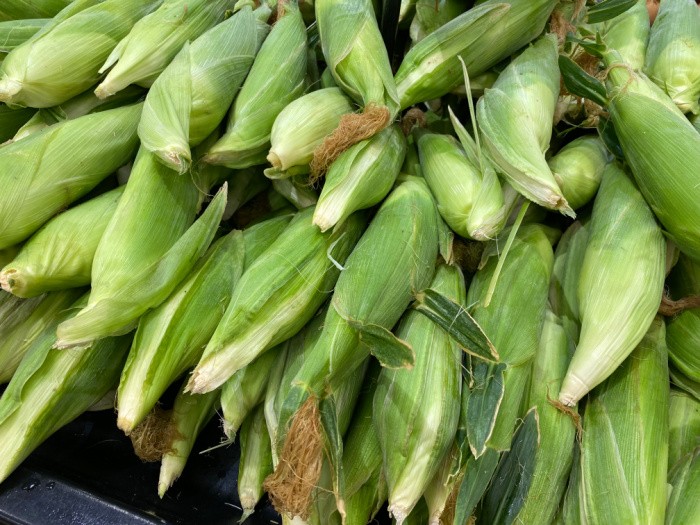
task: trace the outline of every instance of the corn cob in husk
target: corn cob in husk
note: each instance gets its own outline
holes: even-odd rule
[[[674,367],[693,382],[700,383],[700,357],[698,353],[698,344],[700,344],[700,308],[692,308],[681,312],[667,320],[667,340],[670,360]],[[681,300],[687,297],[700,295],[700,264],[682,255],[670,275],[668,283],[674,298]]]
[[[299,11],[293,2],[283,6],[284,16],[274,24],[270,33],[263,43],[256,57],[249,74],[234,102],[229,118],[226,131],[218,142],[206,153],[205,162],[227,166],[233,168],[243,168],[257,164],[264,164],[270,148],[271,135],[275,119],[285,107],[304,93],[307,61],[307,42],[306,29]]]
[[[0,8],[0,20],[4,21],[9,20],[18,20],[38,18],[49,18],[53,17],[75,0],[32,0],[30,3],[25,0],[6,0]]]
[[[79,0],[69,5],[32,37],[9,53],[2,63],[2,75],[0,79],[0,100],[11,105],[45,108],[61,104],[96,84],[100,77],[98,70],[122,38],[126,36],[139,19],[146,16],[158,6],[159,1],[125,0]]]
[[[270,438],[266,426],[264,411],[264,407],[261,403],[248,417],[243,423],[240,434],[241,454],[239,462],[238,481],[237,485],[239,500],[243,509],[242,522],[254,513],[255,507],[264,494],[263,485],[264,480],[273,470]]]
[[[651,211],[632,181],[617,164],[610,164],[605,170],[602,183],[595,202],[588,241],[578,284],[579,311],[581,322],[580,338],[559,395],[559,401],[567,405],[574,405],[589,391],[609,376],[627,357],[641,340],[657,312],[662,296],[665,273],[666,243]],[[607,298],[615,298],[612,303]]]
[[[650,32],[650,20],[646,0],[637,0],[635,4],[623,13],[607,21],[597,24],[601,35],[608,46],[618,51],[625,63],[635,70],[640,70],[644,67]]]
[[[217,25],[183,48],[153,84],[145,101],[143,113],[139,126],[139,135],[144,147],[155,154],[167,166],[181,174],[189,170],[192,159],[191,146],[197,146],[213,132],[224,118],[233,100],[250,69],[257,52],[269,29],[268,25],[258,21],[250,6],[245,6],[229,19]]]
[[[669,482],[672,487],[665,516],[665,524],[670,525],[681,525],[695,521],[700,511],[700,500],[697,496],[700,489],[700,447],[696,447],[693,451],[684,456],[679,463],[669,474]]]
[[[90,285],[92,262],[99,242],[115,210],[124,188],[117,188],[73,208],[52,219],[26,242],[12,262],[3,267],[0,273],[0,283],[5,290],[21,297],[33,297],[47,292]]]
[[[227,8],[231,6],[231,0],[164,0],[156,10],[140,19],[129,33],[122,38],[106,59],[99,70],[100,74],[109,72],[94,92],[100,98],[108,98],[133,83],[149,88],[177,54],[185,43],[193,40],[223,20]]]
[[[3,453],[0,459],[0,480],[4,480],[29,454],[54,432],[77,417],[103,398],[116,384],[129,344],[129,337],[111,338],[100,341],[84,349],[63,351],[52,348],[55,338],[54,332],[45,331],[31,346],[0,400],[0,434],[3,444]],[[74,305],[78,307],[86,301],[83,297]],[[71,315],[71,311],[64,311],[63,316]]]
[[[51,18],[40,18],[36,19],[25,19],[4,21],[0,21],[0,64],[4,58],[3,55],[8,53],[31,38],[46,25],[50,22]]]
[[[687,455],[692,453],[700,444],[700,402],[684,392],[671,388],[669,402],[669,447],[668,462],[669,472]]]
[[[98,246],[92,268],[92,292],[87,306],[74,317],[59,326],[57,345],[62,348],[87,344],[99,338],[127,333],[134,329],[140,316],[163,302],[187,275],[212,242],[225,207],[226,187],[220,191],[199,219],[195,222],[195,215],[200,202],[200,189],[190,178],[172,176],[172,172],[157,161],[154,155],[141,147],[125,190]]]
[[[211,391],[222,384],[237,371],[250,363],[261,354],[297,333],[311,318],[332,290],[343,264],[359,237],[364,226],[364,218],[357,215],[331,232],[324,234],[312,223],[313,207],[298,213],[284,232],[246,271],[235,288],[232,300],[193,374],[188,387],[192,392],[199,393]]]
[[[410,24],[409,33],[412,43],[416,44],[424,38],[455,18],[465,12],[465,3],[458,0],[439,0],[437,3],[432,0],[419,0],[415,2],[415,8],[416,12]]]
[[[52,126],[21,141],[0,148],[0,186],[4,187],[0,199],[0,249],[11,246],[27,238],[52,217],[71,203],[88,192],[119,167],[128,162],[134,151],[138,140],[136,129],[141,110],[140,104],[102,112]],[[51,166],[50,171],[41,167]]]
[[[581,460],[581,520],[587,523],[662,523],[667,497],[668,408],[669,394],[667,358],[664,323],[657,318],[630,357],[616,370],[612,376],[589,396],[584,413]]]

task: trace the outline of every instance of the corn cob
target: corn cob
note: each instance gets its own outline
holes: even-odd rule
[[[415,7],[416,12],[410,25],[409,33],[413,44],[415,44],[464,12],[465,8],[464,2],[457,0],[441,0],[437,3],[432,0],[417,0]]]
[[[323,234],[312,224],[313,208],[309,208],[298,213],[276,242],[265,251],[242,276],[234,291],[232,300],[193,374],[188,387],[194,394],[210,391],[221,385],[234,373],[250,363],[259,355],[297,333],[310,319],[333,288],[341,266],[359,238],[365,220],[358,215],[330,233]]]
[[[566,405],[574,405],[589,391],[609,376],[627,357],[641,340],[655,315],[661,301],[665,271],[666,243],[650,209],[630,178],[614,163],[605,168],[602,184],[595,202],[588,241],[578,284],[579,309],[581,321],[580,339],[559,394],[559,400]]]
[[[46,332],[30,348],[0,400],[0,433],[3,445],[3,453],[0,459],[0,481],[4,480],[23,460],[51,434],[74,419],[103,398],[105,394],[115,386],[129,345],[129,337],[113,338],[100,341],[81,351],[64,351],[53,349],[55,334]],[[82,298],[75,306],[79,307],[86,302]]]
[[[138,140],[136,129],[141,110],[140,104],[123,108],[107,111],[58,124],[18,142],[0,148],[0,184],[4,189],[0,198],[0,249],[13,245],[27,238],[54,215],[71,203],[88,192],[120,166],[126,163],[134,152]],[[43,166],[51,166],[50,170],[42,169]]]
[[[5,142],[13,138],[17,131],[31,119],[35,113],[34,110],[28,108],[12,109],[4,104],[0,104],[0,147],[1,149]]]
[[[5,290],[21,297],[33,297],[46,292],[89,285],[93,258],[99,242],[115,210],[124,188],[118,188],[86,202],[59,215],[50,221],[24,244],[19,253],[12,262],[5,266],[0,273],[0,283]]]
[[[670,392],[669,415],[669,449],[668,462],[669,472],[687,455],[693,452],[700,444],[700,402],[684,392],[672,388]]]
[[[581,515],[585,523],[662,523],[667,495],[666,484],[668,440],[668,405],[669,395],[667,357],[663,320],[656,318],[644,338],[631,355],[610,378],[589,396],[583,420],[583,434],[581,456]]]
[[[243,508],[243,515],[240,520],[245,521],[254,511],[257,504],[263,496],[263,483],[265,479],[273,471],[270,439],[267,431],[263,405],[259,405],[255,411],[248,416],[241,429],[240,439],[241,443],[241,452],[237,484],[239,499]]]
[[[673,488],[671,492],[664,522],[668,525],[680,525],[693,522],[697,517],[700,510],[700,504],[697,495],[700,488],[700,447],[696,447],[693,451],[685,456],[681,461],[670,473],[669,481]]]
[[[588,135],[575,139],[566,145],[551,158],[548,163],[554,177],[570,207],[575,210],[581,208],[593,198],[598,189],[605,166],[612,160],[612,156],[608,151],[600,137]]]
[[[210,392],[204,395],[191,395],[181,390],[176,398],[171,415],[170,425],[173,425],[166,434],[171,440],[162,457],[158,485],[158,492],[161,499],[165,493],[182,474],[188,458],[201,431],[207,423],[215,414],[217,409],[220,395],[219,391]]]
[[[401,110],[419,102],[431,100],[440,97],[459,85],[461,81],[459,57],[463,59],[470,76],[476,77],[540,35],[557,2],[553,0],[516,0],[504,1],[490,0],[471,9],[447,23],[423,39],[406,54],[395,77]]]
[[[644,67],[650,31],[650,21],[646,0],[638,0],[633,6],[623,13],[605,22],[599,24],[600,32],[606,43],[620,54],[626,64],[635,70],[640,70]]]
[[[403,162],[406,149],[406,140],[397,125],[385,129],[370,139],[358,143],[341,154],[332,164],[326,176],[325,182],[314,213],[314,222],[322,231],[326,231],[344,220],[357,210],[368,208],[382,201],[391,189],[398,175]]]
[[[289,103],[278,115],[272,127],[270,139],[271,145],[267,158],[273,167],[265,170],[266,177],[275,178],[283,178],[299,172],[308,171],[308,165],[313,158],[314,151],[338,125],[342,116],[353,111],[350,101],[339,88],[325,88],[307,94]]]
[[[141,147],[126,188],[99,244],[94,259],[92,273],[92,292],[87,306],[78,315],[59,326],[57,345],[62,348],[82,345],[103,337],[122,334],[133,330],[139,317],[165,300],[173,291],[207,249],[214,236],[225,207],[226,187],[221,190],[199,219],[194,222],[200,196],[198,187],[189,178],[175,177],[146,150]]]
[[[200,35],[223,20],[226,8],[231,4],[231,0],[164,0],[156,10],[140,19],[129,33],[118,44],[104,62],[99,71],[100,75],[109,70],[106,77],[94,91],[99,98],[108,98],[133,83],[149,88],[186,42],[194,40]]]
[[[3,62],[0,83],[0,101],[13,105],[43,108],[58,105],[83,92],[100,79],[99,68],[122,38],[126,36],[137,21],[157,7],[159,0],[142,1],[138,0],[79,0],[69,5],[30,39],[10,52]]]
[[[678,371],[694,382],[700,382],[700,359],[697,350],[700,339],[700,308],[694,308],[683,311],[668,320],[667,325],[667,339],[670,361]],[[669,284],[671,291],[678,300],[688,296],[695,296],[700,295],[700,264],[682,255],[669,277]]]
[[[493,87],[487,90],[477,105],[477,114],[485,146],[498,167],[512,186],[524,196],[542,206],[571,216],[575,215],[563,194],[545,160],[545,153],[549,147],[552,130],[553,116],[559,92],[559,70],[556,38],[550,34],[541,38],[519,55],[501,74]]]
[[[700,198],[700,186],[693,183],[694,177],[677,175],[695,173],[700,165],[700,135],[666,94],[641,73],[631,72],[620,65],[621,59],[613,50],[604,54],[605,64],[610,70],[608,78],[611,87],[608,108],[620,144],[641,192],[671,239],[677,244],[681,251],[696,259],[700,259],[700,230],[693,225],[700,223],[700,208],[696,205]]]
[[[307,61],[307,43],[306,30],[300,13],[293,2],[283,6],[284,16],[275,23],[269,35],[264,41],[249,73],[233,105],[226,131],[219,141],[206,153],[205,162],[224,165],[233,168],[242,168],[257,164],[264,164],[270,147],[271,132],[276,118],[285,107],[303,94],[305,87],[304,77]]]
[[[461,350],[448,334],[419,312],[410,310],[403,318],[396,330],[396,336],[410,344],[416,354],[415,364],[412,370],[383,370],[380,375],[374,402],[373,416],[382,449],[389,492],[389,511],[400,525],[410,515],[437,471],[454,440],[458,422],[460,405],[454,401],[461,398]],[[466,297],[464,279],[459,268],[441,265],[437,268],[431,287],[459,304],[464,304]]]
[[[35,0],[28,2],[25,0],[5,0],[0,8],[0,20],[4,21],[9,20],[16,20],[38,18],[49,18],[53,17],[75,0]]]
[[[665,0],[660,7],[658,15],[651,30],[644,71],[658,86],[666,92],[682,112],[700,114],[700,73],[697,66],[700,61],[700,11],[693,0]]]
[[[224,118],[240,86],[248,73],[260,45],[267,34],[268,26],[258,21],[250,6],[245,6],[229,19],[217,25],[189,44],[185,44],[179,53],[153,84],[145,101],[143,115],[139,125],[139,135],[144,146],[156,155],[167,166],[181,174],[188,170],[192,161],[191,146],[197,146],[212,133]],[[220,50],[213,54],[211,50]]]
[[[13,20],[0,22],[0,58],[3,53],[8,53],[28,40],[46,25],[50,22],[49,18]]]

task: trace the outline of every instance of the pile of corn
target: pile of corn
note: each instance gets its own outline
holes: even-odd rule
[[[0,10],[0,310],[0,482],[54,432],[87,410],[110,408],[141,459],[161,462],[158,492],[162,497],[202,447],[194,441],[212,418],[222,421],[222,447],[240,440],[238,496],[247,517],[267,494],[285,523],[366,524],[384,507],[398,524],[507,523],[688,524],[700,521],[700,9],[694,0],[402,0],[288,0],[3,0]]]

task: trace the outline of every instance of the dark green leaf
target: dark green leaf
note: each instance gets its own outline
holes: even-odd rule
[[[495,365],[478,362],[473,368],[473,384],[468,401],[467,416],[467,434],[471,450],[475,457],[480,457],[486,449],[486,444],[492,433],[504,393],[504,380],[503,376],[506,366],[502,364]]]
[[[587,22],[590,24],[594,24],[606,21],[616,17],[625,12],[636,4],[638,0],[605,0],[589,8],[587,14]]]
[[[415,354],[411,346],[407,343],[399,339],[390,331],[378,325],[366,324],[360,323],[352,320],[348,320],[348,324],[353,328],[359,332],[360,342],[369,349],[370,353],[376,357],[382,366],[391,369],[412,368],[415,362]]]
[[[471,515],[472,515],[477,504],[482,497],[488,486],[498,465],[499,453],[492,449],[487,449],[483,455],[478,459],[472,457],[468,460],[464,477],[461,484],[457,498],[454,523],[461,524],[465,524]]]
[[[560,69],[565,86],[570,93],[591,100],[599,105],[603,106],[607,106],[607,93],[604,85],[598,80],[584,71],[581,67],[568,57],[564,55],[560,55],[559,60]]]

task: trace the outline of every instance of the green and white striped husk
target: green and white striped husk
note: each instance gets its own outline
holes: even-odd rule
[[[263,485],[264,479],[273,472],[271,445],[270,439],[266,425],[264,407],[261,403],[247,418],[243,423],[240,434],[240,442],[241,452],[239,464],[237,489],[239,498],[243,511],[242,522],[255,512],[255,507],[264,494]]]
[[[95,84],[100,78],[99,68],[117,45],[129,32],[137,21],[152,11],[159,4],[158,0],[77,0],[63,10],[30,39],[10,52],[2,63],[2,75],[0,79],[0,101],[13,105],[46,108],[60,104],[83,92]]]
[[[5,142],[13,138],[16,133],[35,115],[35,110],[28,108],[24,108],[14,109],[10,108],[5,104],[0,104],[0,148],[3,148]]]
[[[272,127],[270,139],[271,145],[267,158],[273,167],[265,170],[266,177],[281,178],[290,176],[289,170],[293,168],[302,171],[308,170],[308,165],[313,158],[314,151],[338,125],[342,116],[353,111],[350,101],[339,88],[325,88],[307,94],[289,103],[278,115]]]
[[[539,39],[513,60],[499,76],[492,88],[486,90],[477,105],[477,116],[485,148],[507,180],[518,192],[539,205],[571,216],[575,215],[545,160],[545,153],[549,147],[552,130],[554,112],[560,89],[560,79],[556,36],[549,34]]]
[[[3,55],[8,53],[31,38],[40,30],[52,20],[49,18],[40,18],[36,19],[27,19],[0,21],[0,64],[5,57]]]
[[[372,106],[385,107],[389,110],[391,122],[399,111],[399,101],[388,55],[379,28],[371,0],[356,0],[341,2],[334,0],[314,0],[316,19],[324,58],[337,84],[362,107]]]
[[[700,11],[693,0],[665,0],[660,5],[658,15],[651,29],[644,70],[651,80],[667,93],[682,112],[700,114],[700,67]]]
[[[33,297],[47,292],[89,285],[91,278],[92,262],[99,242],[115,210],[124,188],[117,188],[70,209],[51,220],[26,242],[12,262],[3,267],[0,273],[0,283],[5,290],[21,297]]]
[[[289,215],[265,221],[242,232],[234,231],[215,242],[188,276],[165,302],[141,318],[130,353],[123,371],[117,395],[118,427],[126,432],[133,430],[148,414],[171,383],[189,369],[195,366],[229,303],[235,285],[247,264],[251,263],[262,250],[273,242],[289,221]]]
[[[157,161],[154,155],[141,148],[137,156],[128,182],[114,214],[97,248],[92,269],[92,292],[87,306],[71,319],[59,325],[57,345],[63,348],[87,344],[99,338],[126,333],[134,329],[140,316],[167,299],[179,283],[186,277],[213,240],[225,207],[226,187],[222,188],[199,219],[195,220],[201,197],[200,189],[190,177],[173,177],[172,172]]]
[[[219,164],[234,168],[242,168],[258,164],[264,164],[269,150],[273,125],[277,117],[286,106],[303,94],[305,87],[305,77],[307,62],[307,41],[306,30],[300,13],[293,3],[284,5],[285,15],[274,24],[270,33],[263,43],[256,57],[249,74],[233,104],[226,131],[219,141],[206,154],[205,161],[214,164]]]
[[[0,186],[4,189],[0,195],[0,249],[9,247],[29,237],[54,215],[85,194],[130,159],[138,142],[136,130],[141,111],[141,105],[136,105],[103,112],[55,125],[18,142],[0,147]],[[51,166],[50,170],[42,167]]]
[[[164,0],[156,10],[140,19],[129,33],[118,44],[105,60],[99,71],[100,73],[109,72],[94,92],[100,98],[106,98],[120,91],[131,84],[137,84],[149,88],[177,54],[185,43],[193,40],[224,19],[226,9],[232,6],[231,0]]]
[[[559,394],[559,401],[570,406],[576,404],[583,396],[613,373],[640,342],[657,312],[662,296],[665,274],[666,242],[651,211],[632,181],[618,165],[610,164],[605,169],[603,180],[594,205],[588,240],[578,285],[579,312],[581,323],[580,338]]]
[[[403,163],[406,149],[406,141],[399,127],[394,125],[381,131],[371,138],[354,145],[340,155],[331,165],[325,177],[325,182],[314,213],[314,222],[322,231],[326,231],[344,220],[356,211],[374,206],[383,200],[394,184]]]
[[[170,64],[155,81],[148,93],[139,127],[139,135],[144,147],[155,154],[167,166],[181,174],[188,170],[192,161],[191,146],[197,146],[212,133],[223,120],[250,68],[269,27],[257,19],[250,6],[246,6],[227,20],[213,27],[190,44],[186,43]]]
[[[463,237],[484,241],[495,238],[505,224],[507,213],[500,184],[497,175],[486,159],[481,163],[476,148],[468,152],[450,135],[427,133],[417,139],[421,171],[437,202],[437,207],[442,217],[452,230]]]
[[[670,360],[674,367],[694,382],[700,383],[700,357],[697,350],[700,343],[700,307],[683,311],[667,320],[667,339]],[[700,262],[696,262],[682,254],[669,277],[668,283],[674,299],[681,299],[688,296],[700,295]]]
[[[333,288],[343,264],[359,237],[364,226],[364,218],[357,215],[329,233],[321,233],[312,222],[313,208],[309,208],[298,213],[284,232],[246,271],[235,288],[232,300],[195,370],[188,386],[195,393],[211,391],[221,385],[238,370],[249,364],[259,355],[294,335],[309,321]]]
[[[165,434],[171,437],[171,441],[162,457],[158,485],[158,492],[161,499],[165,493],[180,476],[183,471],[196,440],[202,430],[215,414],[218,406],[220,392],[216,391],[201,395],[191,395],[180,390],[175,400],[170,419],[171,430]]]
[[[129,337],[113,338],[102,340],[84,349],[63,351],[52,348],[55,338],[54,332],[45,331],[31,346],[0,400],[0,435],[3,444],[3,453],[0,459],[0,480],[5,480],[14,469],[49,436],[97,403],[115,386],[129,345]],[[82,298],[76,307],[85,302]]]
[[[25,0],[5,0],[0,8],[0,21],[42,18],[49,18],[53,17],[75,0],[32,0],[30,3]]]
[[[548,162],[550,168],[554,177],[570,207],[574,210],[581,208],[593,198],[598,189],[605,166],[612,160],[612,156],[601,139],[595,135],[586,135],[573,140],[558,151]]]
[[[675,467],[686,455],[692,453],[700,444],[700,401],[684,392],[672,388],[670,392],[669,413],[669,446],[668,463],[669,471]]]
[[[461,406],[454,401],[461,398],[461,369],[462,351],[453,339],[430,319],[417,311],[406,312],[395,331],[396,336],[408,343],[415,352],[415,364],[411,370],[381,370],[374,400],[373,418],[381,445],[388,489],[389,511],[399,524],[403,523],[420,499],[440,467],[454,440]],[[465,305],[466,293],[464,278],[459,268],[441,264],[437,268],[430,287],[459,304]]]
[[[10,381],[25,355],[36,341],[48,337],[54,337],[56,327],[65,317],[65,312],[84,292],[83,288],[52,293],[33,299],[26,300],[31,302],[20,305],[8,301],[5,306],[14,307],[13,311],[3,308],[3,323],[0,329],[1,338],[0,343],[0,384]]]
[[[694,176],[700,166],[700,134],[665,93],[642,74],[629,71],[623,67],[616,66],[622,59],[613,51],[605,54],[606,67],[613,66],[608,75],[608,81],[611,86],[608,108],[620,144],[640,190],[664,228],[667,234],[683,252],[696,260],[700,260],[700,230],[696,226],[700,221],[700,207],[696,206],[700,198],[700,188]]]
[[[663,321],[657,318],[630,357],[614,373],[609,379],[590,394],[585,408],[581,456],[581,521],[591,524],[626,523],[663,523],[667,497],[668,409],[669,395],[667,357]]]
[[[553,0],[490,0],[469,10],[427,36],[407,52],[395,77],[401,108],[406,108],[417,103],[441,97],[462,83],[462,77],[459,73],[461,67],[458,57],[462,57],[471,78],[479,75],[516,51],[541,34],[557,2]]]
[[[700,500],[697,496],[700,489],[700,446],[696,448],[684,457],[669,474],[669,482],[672,487],[666,511],[665,521],[666,525],[681,525],[695,521],[700,511]]]
[[[440,0],[436,3],[434,0],[418,0],[415,6],[416,12],[410,25],[409,32],[413,44],[417,43],[421,40],[461,14],[465,12],[465,4],[459,0]]]
[[[600,23],[598,27],[605,43],[620,54],[626,64],[634,70],[641,70],[644,66],[650,31],[650,20],[646,0],[637,0],[635,4],[623,13],[607,21]]]

